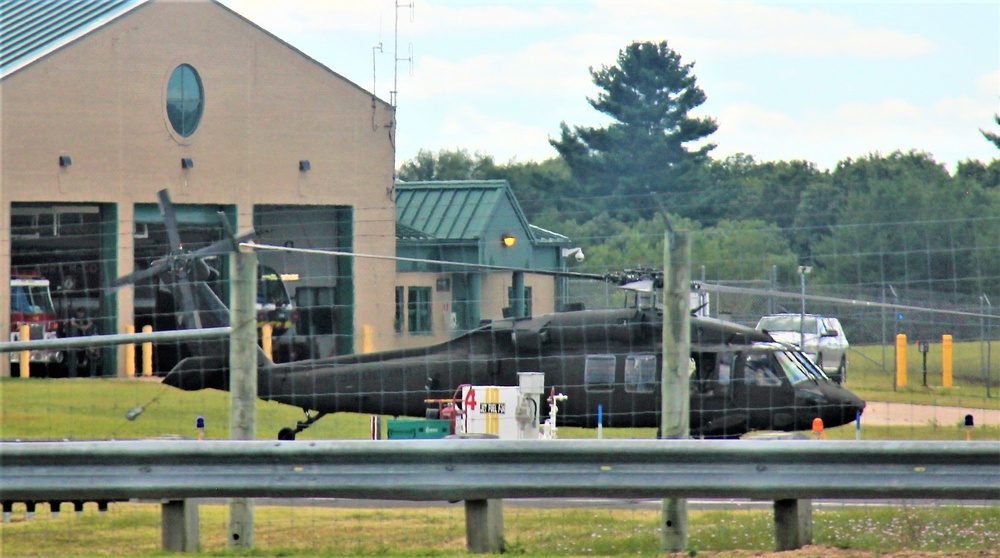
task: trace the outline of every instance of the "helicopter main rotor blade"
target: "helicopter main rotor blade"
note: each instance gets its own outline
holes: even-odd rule
[[[155,277],[170,269],[170,263],[162,261],[153,265],[146,269],[134,272],[111,281],[107,286],[108,289],[116,289],[126,285],[133,284]]]
[[[157,193],[160,212],[163,217],[170,245],[170,249],[172,253],[179,253],[182,248],[175,211],[169,195],[168,190],[164,189]]]
[[[211,244],[196,250],[190,254],[190,256],[200,258],[229,253],[237,251],[240,243],[247,242],[253,239],[257,235],[253,231],[237,237],[229,236],[229,237],[215,242]]]
[[[171,266],[175,275],[174,284],[177,288],[180,301],[180,310],[186,328],[200,328],[200,318],[195,302],[195,297],[188,271],[188,266],[194,254],[184,255],[175,210],[167,189],[162,189],[157,194],[160,211],[163,218],[170,245],[171,257]]]

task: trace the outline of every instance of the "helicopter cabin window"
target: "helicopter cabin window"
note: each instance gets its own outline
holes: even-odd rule
[[[655,355],[648,354],[646,355],[630,355],[626,358],[625,367],[625,388],[626,392],[635,393],[652,393],[655,387],[657,364]]]
[[[404,287],[398,286],[395,289],[395,304],[394,329],[396,333],[402,333],[403,331],[404,316],[405,310],[405,291]]]
[[[758,386],[780,386],[782,382],[780,378],[775,372],[772,366],[771,360],[768,354],[752,354],[747,357],[745,365],[746,369],[745,377],[748,382]]]
[[[408,316],[408,329],[409,333],[431,333],[432,329],[431,322],[431,287],[408,287],[408,302],[407,306]]]
[[[610,391],[613,389],[615,377],[616,357],[613,355],[589,355],[586,357],[585,370],[585,387],[587,391]]]

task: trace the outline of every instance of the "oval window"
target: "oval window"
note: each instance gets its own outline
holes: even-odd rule
[[[200,121],[203,112],[204,98],[201,80],[196,70],[188,64],[181,64],[172,73],[167,86],[166,107],[168,119],[175,132],[185,138],[194,133]]]

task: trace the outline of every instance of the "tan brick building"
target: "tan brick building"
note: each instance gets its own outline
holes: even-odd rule
[[[0,125],[2,129],[0,201],[0,329],[10,330],[10,275],[32,268],[53,275],[56,303],[84,305],[99,318],[101,333],[124,332],[135,320],[141,289],[106,293],[99,284],[144,266],[165,248],[162,220],[156,207],[157,191],[169,189],[190,248],[221,237],[215,214],[221,211],[238,231],[257,227],[261,242],[298,247],[346,249],[389,257],[395,253],[393,182],[395,121],[393,107],[219,3],[209,0],[105,0],[83,3],[24,3],[4,14],[0,58]],[[325,290],[336,299],[334,352],[359,351],[363,342],[355,332],[373,331],[366,348],[378,350],[393,344],[394,264],[389,260],[333,258],[325,256],[261,254],[260,261],[287,273],[300,274],[302,284]],[[106,351],[121,374],[122,349]],[[6,357],[0,360],[0,375],[10,375]]]

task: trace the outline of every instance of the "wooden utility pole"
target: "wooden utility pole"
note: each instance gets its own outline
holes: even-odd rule
[[[230,419],[230,438],[234,440],[254,440],[256,435],[257,364],[256,299],[258,262],[255,253],[249,249],[242,248],[230,256],[232,282],[230,317],[232,331],[229,355],[231,408]],[[254,504],[251,498],[234,498],[230,500],[229,529],[229,548],[253,548]]]
[[[690,336],[690,248],[688,234],[670,231],[665,235],[664,252],[664,287],[662,383],[661,435],[663,439],[686,439],[690,436],[689,425],[690,392],[689,387]],[[662,549],[666,552],[676,553],[687,551],[688,538],[686,498],[669,498],[662,501]]]

